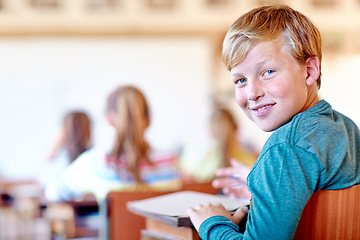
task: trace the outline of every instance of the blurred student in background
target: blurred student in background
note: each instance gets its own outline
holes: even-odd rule
[[[44,187],[61,174],[64,169],[71,163],[82,153],[87,150],[92,146],[91,131],[91,122],[90,118],[87,113],[80,111],[69,111],[65,115],[55,143],[52,148],[44,167],[41,168],[38,179],[39,183]]]
[[[106,109],[106,118],[109,124],[114,128],[115,132],[112,144],[105,149],[95,147],[81,154],[66,170],[55,184],[48,186],[45,192],[45,196],[50,200],[56,201],[63,200],[68,200],[80,197],[90,193],[94,194],[98,201],[105,199],[106,195],[111,191],[158,190],[176,190],[181,187],[181,183],[177,169],[177,157],[170,153],[165,153],[155,152],[151,147],[145,137],[145,133],[150,123],[150,116],[148,104],[142,92],[138,89],[132,86],[122,86],[114,90],[108,98]]]
[[[202,152],[194,153],[192,149],[185,149],[181,157],[180,165],[183,175],[183,181],[210,182],[215,176],[216,171],[220,168],[229,167],[231,159],[234,159],[240,163],[251,168],[257,159],[257,154],[244,147],[238,139],[239,129],[237,124],[232,114],[228,109],[221,107],[215,107],[210,118],[210,132],[214,142]]]

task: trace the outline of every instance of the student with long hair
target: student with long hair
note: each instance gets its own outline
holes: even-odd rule
[[[58,138],[53,148],[49,157],[50,161],[56,157],[62,149],[65,149],[70,163],[76,159],[79,155],[91,147],[91,121],[87,113],[80,111],[69,111],[65,116],[63,120],[63,125]]]
[[[70,200],[92,192],[98,200],[103,200],[110,191],[158,190],[178,190],[181,186],[181,182],[178,176],[176,155],[169,153],[157,152],[153,150],[145,137],[145,133],[150,123],[150,117],[149,108],[144,95],[138,88],[131,86],[122,86],[115,89],[108,97],[105,116],[109,124],[114,128],[115,132],[112,145],[105,149],[95,147],[87,151],[79,156],[74,163],[69,166],[56,184],[46,189],[45,195],[50,200]]]
[[[91,120],[89,116],[86,112],[73,110],[66,113],[63,119],[62,124],[55,142],[45,163],[40,169],[38,176],[38,182],[44,187],[52,181],[61,174],[64,169],[71,163],[82,153],[91,148],[92,144],[91,130],[92,126]]]

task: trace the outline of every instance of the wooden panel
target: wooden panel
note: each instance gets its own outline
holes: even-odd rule
[[[127,239],[140,239],[140,231],[145,228],[145,218],[128,211],[126,204],[129,201],[139,200],[152,197],[158,196],[170,192],[112,192],[108,194],[108,215],[109,223],[108,223],[110,239],[112,240]]]
[[[317,240],[328,239],[339,239],[343,240],[352,239],[360,239],[360,184],[346,189],[336,190],[320,190],[313,194],[306,206],[301,217],[294,239],[313,239]]]
[[[216,194],[217,190],[212,186],[212,182],[208,182],[200,183],[195,182],[191,183],[187,183],[183,184],[182,188],[180,189],[183,191],[194,191],[211,194]]]

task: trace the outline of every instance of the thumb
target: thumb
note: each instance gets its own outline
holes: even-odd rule
[[[248,207],[246,206],[244,206],[240,208],[236,210],[236,211],[233,215],[233,222],[238,225],[242,219],[246,216],[248,212]]]

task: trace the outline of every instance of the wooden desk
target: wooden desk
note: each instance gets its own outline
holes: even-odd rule
[[[131,212],[137,215],[145,220],[145,228],[141,228],[140,235],[142,240],[172,240],[176,239],[179,240],[201,240],[197,232],[193,227],[188,217],[174,217],[178,215],[177,214],[173,216],[169,215],[161,214],[155,214],[148,211],[143,211],[141,207],[137,204],[135,208],[131,202],[127,204],[127,209]],[[149,203],[145,198],[145,205],[149,204],[152,206],[154,206],[152,202]],[[168,198],[167,198],[166,202],[175,203]],[[158,206],[163,206],[163,202],[158,204]],[[158,197],[150,199],[158,199],[154,201],[159,201]],[[135,201],[135,203],[142,202],[144,201]],[[163,197],[170,196],[170,195],[163,195]],[[171,195],[176,194],[180,194],[178,193],[172,193]],[[165,200],[163,198],[160,202]]]
[[[128,210],[127,205],[128,202],[133,201],[150,198],[170,193],[174,193],[174,191],[144,191],[140,192],[136,191],[134,192],[112,192],[108,194],[106,203],[107,207],[107,232],[108,238],[112,240],[125,239],[141,239],[141,230],[146,229],[146,216],[136,214]],[[216,190],[212,187],[211,182],[205,183],[194,183],[190,183],[184,184],[181,190],[191,190],[206,193],[215,194]]]
[[[232,199],[228,197],[224,196],[203,193],[192,191],[182,191],[173,193],[137,201],[128,202],[127,205],[128,210],[145,218],[145,229],[141,235],[143,240],[159,240],[168,239],[191,240],[201,240],[197,232],[194,228],[189,217],[187,216],[186,211],[188,207],[201,203],[205,203],[209,202],[213,204],[221,203],[230,213],[234,211],[243,205],[245,206],[249,204],[248,200],[241,201]]]

